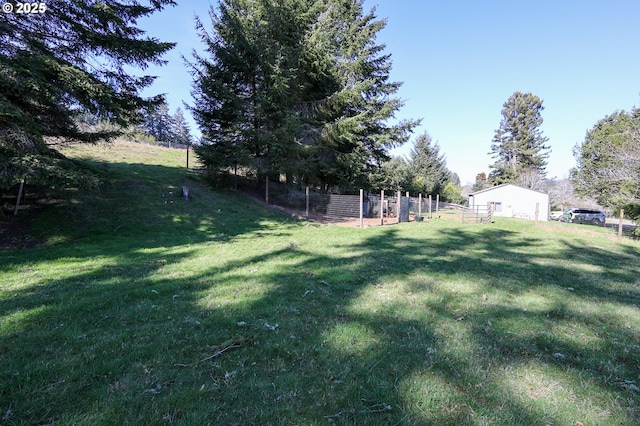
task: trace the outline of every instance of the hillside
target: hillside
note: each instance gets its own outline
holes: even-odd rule
[[[0,424],[503,424],[632,425],[640,423],[640,280],[640,244],[617,240],[599,230],[553,223],[535,229],[530,222],[504,219],[488,225],[461,224],[454,218],[362,229],[302,223],[231,193],[213,191],[184,168],[184,151],[124,143],[108,147],[85,147],[66,151],[100,171],[106,182],[99,190],[71,191],[33,221],[31,231],[39,242],[35,247],[0,252]],[[192,200],[181,199],[181,186],[189,186]]]

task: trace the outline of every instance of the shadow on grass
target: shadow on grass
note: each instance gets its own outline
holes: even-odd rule
[[[177,424],[578,424],[634,424],[640,421],[638,385],[638,293],[639,255],[630,249],[611,252],[569,239],[547,240],[546,234],[483,226],[416,224],[356,230],[287,224],[285,217],[269,216],[245,200],[214,193],[196,185],[194,194],[201,194],[188,204],[163,203],[171,189],[182,184],[176,179],[162,186],[152,179],[143,187],[146,202],[159,198],[151,208],[129,197],[125,212],[116,207],[103,214],[105,232],[91,238],[101,222],[70,233],[72,243],[15,253],[0,260],[0,271],[37,276],[41,264],[55,269],[57,257],[64,257],[60,271],[32,279],[33,285],[3,291],[0,301],[0,408],[4,423]],[[169,171],[151,167],[143,173],[167,176]],[[237,214],[235,220],[217,213],[217,209]],[[120,218],[136,214],[132,224]],[[96,266],[87,268],[87,259],[96,259]],[[107,233],[121,220],[118,232]]]
[[[97,190],[74,189],[64,192],[49,200],[50,207],[38,215],[37,222],[32,228],[32,233],[42,244],[43,253],[37,253],[47,259],[47,252],[52,245],[85,242],[97,245],[96,251],[89,250],[85,252],[87,257],[103,254],[106,247],[121,245],[115,251],[131,252],[138,248],[168,247],[210,241],[230,241],[237,237],[259,231],[279,223],[287,223],[288,219],[280,215],[269,213],[250,201],[220,193],[212,192],[200,176],[180,168],[155,165],[107,162],[83,158],[84,163],[103,178],[103,185]],[[190,188],[190,200],[183,199],[181,189],[184,185]]]

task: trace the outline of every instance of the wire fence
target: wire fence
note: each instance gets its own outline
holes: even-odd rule
[[[378,224],[418,221],[438,215],[441,210],[453,208],[464,208],[461,206],[439,201],[439,195],[425,195],[411,196],[407,193],[392,191],[381,191],[381,193],[373,193],[361,190],[357,193],[337,194],[324,193],[313,190],[307,187],[302,189],[275,182],[265,181],[264,190],[264,200],[270,205],[287,209],[294,210],[297,216],[313,219],[318,219],[330,222],[342,222],[360,219],[371,225],[379,220]]]
[[[413,196],[397,191],[383,191],[379,193],[373,193],[362,190],[358,193],[336,194],[319,192],[307,187],[302,189],[266,180],[263,189],[263,197],[267,204],[285,209],[289,212],[293,211],[298,217],[330,223],[342,223],[357,226],[367,226],[423,220],[429,218],[446,216],[458,219],[463,223],[491,223],[493,219],[493,211],[491,206],[475,206],[471,207],[440,201],[438,194]],[[638,239],[634,232],[638,226],[631,224],[606,223],[605,228],[609,231],[622,237]]]
[[[640,239],[640,236],[636,235],[635,232],[638,226],[631,224],[607,223],[603,226],[610,232],[619,236],[634,239]]]

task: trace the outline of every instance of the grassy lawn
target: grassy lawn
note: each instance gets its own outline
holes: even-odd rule
[[[617,240],[598,228],[550,222],[535,229],[531,222],[503,219],[489,225],[462,224],[453,216],[423,222],[362,229],[307,224],[267,210],[232,193],[214,192],[184,170],[185,151],[122,143],[115,146],[75,149],[69,152],[102,171],[107,183],[97,192],[74,191],[38,218],[32,231],[43,243],[34,248],[0,252],[0,424],[175,424],[278,425],[309,424],[634,425],[640,423],[640,243]],[[181,200],[180,187],[189,185],[193,200]]]

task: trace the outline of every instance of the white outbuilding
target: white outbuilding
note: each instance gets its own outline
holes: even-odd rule
[[[549,221],[549,196],[547,193],[526,188],[512,184],[502,184],[469,194],[469,207],[473,209],[486,209],[491,206],[493,216],[502,217],[518,218],[531,220],[535,220],[537,211],[539,221]]]

